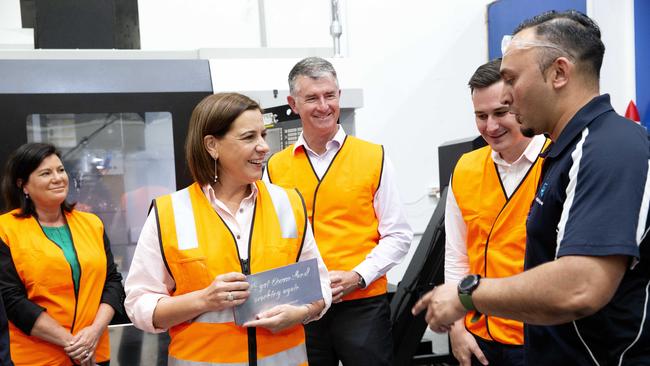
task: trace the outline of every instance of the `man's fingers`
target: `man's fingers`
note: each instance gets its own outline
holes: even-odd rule
[[[477,344],[475,347],[471,347],[470,349],[472,353],[482,365],[488,365],[489,363],[486,357],[480,348],[479,348]]]
[[[415,305],[412,309],[412,313],[413,315],[417,315],[423,310],[429,306],[430,300],[433,295],[433,290],[431,290],[424,295],[417,301]]]

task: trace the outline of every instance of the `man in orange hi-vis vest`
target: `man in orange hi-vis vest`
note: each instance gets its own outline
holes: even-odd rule
[[[413,236],[399,200],[392,166],[384,154],[383,146],[372,143],[347,135],[338,123],[340,93],[336,72],[330,62],[320,58],[308,58],[296,63],[289,75],[290,95],[287,100],[293,111],[300,115],[303,130],[297,142],[271,157],[264,178],[281,186],[298,189],[304,197],[316,241],[330,275],[333,300],[333,305],[321,319],[306,325],[306,341],[309,364],[313,366],[326,365],[338,365],[371,366],[392,365],[393,351],[389,306],[386,296],[387,285],[386,272],[402,260],[408,251]]]
[[[526,239],[525,222],[541,171],[542,159],[538,156],[545,144],[545,138],[542,134],[531,138],[524,137],[514,116],[508,112],[508,106],[501,103],[499,98],[503,85],[499,71],[501,60],[495,59],[479,67],[469,81],[477,129],[489,146],[473,151],[462,156],[455,168],[447,197],[445,216],[446,240],[445,269],[445,282],[457,284],[468,274],[473,273],[485,277],[502,277],[523,272]],[[450,332],[452,351],[462,366],[485,364],[516,366],[523,365],[523,323],[498,317],[484,316],[473,320],[474,312],[469,312],[466,317],[455,322]]]

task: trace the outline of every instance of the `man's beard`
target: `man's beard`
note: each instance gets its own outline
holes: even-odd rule
[[[521,126],[520,129],[521,132],[524,137],[531,138],[535,136],[536,135],[536,131],[535,133],[534,129]]]

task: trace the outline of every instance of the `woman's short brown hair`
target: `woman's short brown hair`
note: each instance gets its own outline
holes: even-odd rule
[[[218,93],[205,97],[193,110],[185,143],[185,150],[187,163],[194,180],[202,186],[210,183],[213,179],[214,161],[204,146],[204,137],[212,135],[220,139],[229,131],[234,121],[244,112],[250,110],[258,110],[262,112],[261,106],[255,101],[244,95],[236,93]]]

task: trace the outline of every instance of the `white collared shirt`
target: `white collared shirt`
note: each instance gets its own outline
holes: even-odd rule
[[[153,313],[158,302],[162,297],[169,297],[176,285],[165,266],[160,249],[155,213],[151,212],[148,217],[142,229],[128,275],[124,285],[126,294],[125,305],[129,318],[133,321],[135,326],[147,332],[156,333],[167,331],[165,329],[155,328],[153,324]],[[251,183],[251,194],[244,198],[236,212],[232,213],[223,202],[217,199],[211,186],[203,186],[202,190],[217,213],[223,220],[236,238],[240,259],[248,259],[248,243],[257,193],[257,187]],[[309,321],[318,320],[331,305],[331,291],[329,275],[315,242],[309,221],[299,262],[316,257],[318,264],[321,286],[325,307],[321,313]]]
[[[413,235],[400,200],[394,176],[394,169],[389,159],[385,156],[381,179],[381,184],[375,194],[373,202],[374,210],[378,220],[378,230],[380,237],[378,244],[353,270],[361,275],[367,286],[383,275],[393,267],[402,261],[404,257],[408,252]],[[303,146],[319,179],[324,175],[346,138],[346,132],[339,126],[337,133],[326,145],[326,151],[319,155],[309,147],[301,133],[294,146],[294,153],[299,146]],[[269,181],[267,169],[264,171],[263,180]],[[338,268],[327,268],[331,270],[341,270]]]
[[[469,262],[467,254],[467,227],[454,195],[450,181],[450,185],[447,194],[445,214],[446,247],[445,250],[445,282],[450,283],[456,283],[469,273]],[[511,164],[502,159],[498,153],[492,151],[492,158],[496,165],[504,190],[509,198],[525,176],[531,166],[537,159],[544,145],[546,138],[542,135],[538,135],[533,137],[520,157]]]

